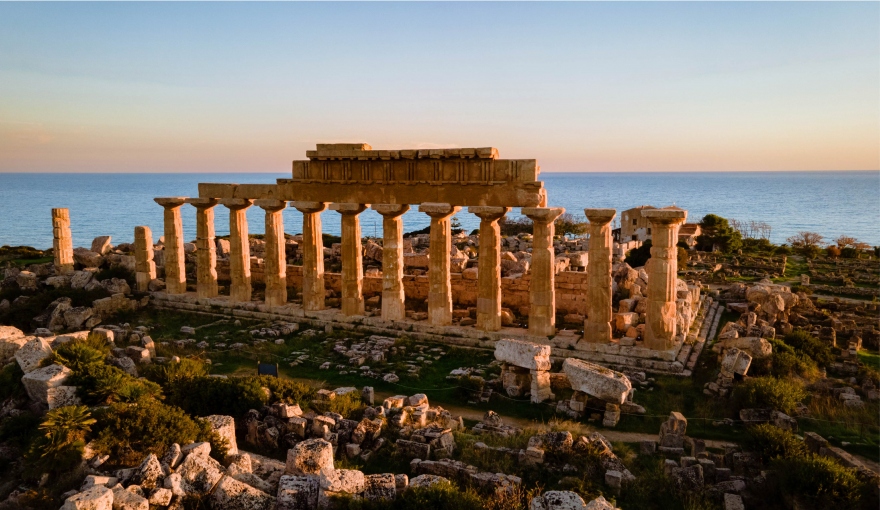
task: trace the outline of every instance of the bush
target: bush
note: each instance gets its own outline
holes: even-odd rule
[[[858,258],[859,254],[859,250],[855,248],[851,247],[845,247],[840,250],[840,257],[848,259]]]
[[[806,499],[817,508],[858,509],[863,504],[866,487],[858,479],[854,469],[845,468],[830,458],[811,455],[810,456],[779,459],[774,462],[773,466],[777,473],[782,491],[793,497]]]
[[[578,236],[586,234],[588,230],[588,222],[570,213],[563,213],[554,221],[555,231],[556,235],[573,235]]]
[[[158,384],[168,392],[173,385],[179,381],[208,376],[208,371],[206,365],[202,361],[183,358],[177,363],[152,364],[144,366],[141,370],[141,374],[148,379]]]
[[[402,510],[481,510],[489,507],[491,498],[483,498],[473,490],[460,490],[447,481],[430,487],[420,488],[411,488],[398,494],[397,498],[392,501],[375,501],[340,498],[338,507],[353,510],[383,510],[387,509]]]
[[[161,398],[162,392],[161,387],[153,382],[133,377],[119,368],[101,363],[92,363],[84,366],[72,374],[72,384],[78,387],[77,393],[84,403],[92,405],[100,405],[115,402],[136,402],[146,398]]]
[[[835,259],[841,256],[841,249],[834,245],[829,245],[826,249],[826,256],[830,258],[835,258]]]
[[[502,236],[515,236],[519,234],[525,233],[529,234],[533,233],[534,226],[532,221],[528,217],[510,218],[506,216],[499,220],[500,231]],[[474,231],[478,233],[478,229]]]
[[[802,353],[814,361],[820,366],[826,367],[833,363],[835,358],[831,348],[826,344],[806,331],[798,329],[788,334],[782,339],[786,344],[794,348],[797,352]]]
[[[178,406],[189,413],[198,416],[205,416],[217,414],[239,417],[244,415],[249,409],[259,409],[268,403],[269,399],[263,389],[259,377],[249,377],[218,378],[210,377],[195,377],[187,379],[180,379],[170,385],[169,403]]]
[[[313,402],[312,407],[317,411],[322,413],[329,412],[337,413],[348,419],[360,419],[359,412],[364,406],[359,392],[352,392],[333,398],[332,400],[323,402]]]
[[[40,423],[40,417],[28,412],[14,416],[10,416],[4,419],[0,423],[0,441],[9,445],[18,447],[26,450],[30,444],[39,434],[38,427]]]
[[[641,267],[645,265],[647,261],[651,256],[650,251],[652,244],[650,239],[644,242],[640,247],[630,250],[626,255],[625,262],[632,267]]]
[[[198,441],[211,441],[211,426],[206,422],[194,420],[178,407],[166,405],[153,399],[146,399],[136,404],[116,403],[95,412],[98,420],[96,431],[96,449],[102,453],[110,455],[124,465],[134,465],[142,461],[147,454],[152,453],[161,456],[172,442],[183,445]]]
[[[797,406],[806,396],[806,392],[800,384],[791,381],[769,377],[756,377],[747,379],[734,388],[731,401],[735,413],[742,409],[749,408],[771,408],[787,414],[792,414]]]
[[[784,459],[805,457],[808,452],[803,441],[791,432],[768,423],[754,426],[748,429],[749,437],[746,442],[749,449],[757,452],[765,463],[778,458]]]
[[[24,374],[17,362],[12,362],[0,369],[0,401],[5,400],[11,397],[24,397],[26,394],[23,383],[20,381]]]
[[[45,419],[40,425],[39,430],[43,433],[33,443],[25,458],[25,476],[34,476],[46,472],[54,474],[67,472],[79,464],[85,444],[85,438],[96,421],[85,406],[66,406],[51,410],[46,414]]]
[[[134,288],[136,284],[136,278],[135,273],[122,266],[115,266],[99,270],[94,276],[95,280],[100,281],[116,278],[125,280],[129,285],[130,287]]]
[[[269,388],[272,394],[271,402],[281,401],[290,404],[303,404],[312,400],[317,391],[305,383],[289,379],[284,379],[268,376],[261,376],[257,378],[261,386]]]
[[[89,365],[98,364],[103,364],[107,353],[98,350],[84,342],[73,341],[69,343],[60,345],[42,364],[49,365],[56,363],[66,366],[75,374],[79,374],[87,371]]]

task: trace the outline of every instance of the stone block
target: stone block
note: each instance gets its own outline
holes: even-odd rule
[[[495,345],[495,358],[500,361],[531,370],[550,370],[551,364],[549,357],[552,350],[549,345],[538,344],[521,340],[509,339],[503,339],[497,341]]]
[[[396,499],[397,487],[396,480],[394,474],[387,473],[383,474],[365,475],[365,488],[363,494],[364,499],[371,501],[384,500],[388,501]]]
[[[210,500],[212,508],[217,508],[227,510],[272,510],[275,508],[276,498],[231,477],[225,476],[217,485],[213,492],[211,493]]]
[[[4,363],[15,355],[16,352],[24,345],[30,341],[33,337],[28,337],[20,329],[10,326],[4,326],[0,325],[0,363]]]
[[[135,490],[127,490],[120,485],[117,485],[113,490],[113,502],[112,504],[113,510],[149,510],[149,502],[142,494],[138,494]]]
[[[186,493],[193,494],[208,494],[223,477],[223,467],[208,455],[188,454],[175,473],[180,475],[180,486]]]
[[[46,338],[32,337],[33,338],[15,351],[14,356],[20,367],[25,374],[38,369],[41,362],[46,358],[52,355],[53,351],[49,342]]]
[[[212,415],[205,418],[211,425],[214,432],[227,441],[228,448],[225,454],[228,455],[235,455],[239,453],[237,446],[235,432],[235,425],[234,418],[230,416],[216,415]]]
[[[91,488],[67,498],[60,510],[113,510],[113,506],[114,496],[112,491],[103,485],[96,485]]]
[[[572,389],[582,392],[610,403],[619,405],[624,403],[628,394],[632,388],[629,379],[623,374],[595,364],[567,357],[563,364],[563,371],[567,376],[571,384]]]
[[[323,439],[316,438],[307,440],[296,444],[293,449],[288,450],[285,472],[287,474],[305,475],[318,474],[334,470],[333,453],[333,447],[331,443]]]
[[[22,382],[28,394],[31,399],[49,405],[49,390],[55,388],[62,386],[67,379],[71,374],[71,370],[61,365],[55,364],[49,366],[37,369],[25,374],[22,378]]]
[[[588,507],[582,497],[576,493],[571,491],[547,491],[540,495],[533,498],[529,508],[531,510],[584,510]]]
[[[295,476],[285,475],[280,478],[278,485],[276,510],[312,510],[317,508],[320,487],[318,476]]]

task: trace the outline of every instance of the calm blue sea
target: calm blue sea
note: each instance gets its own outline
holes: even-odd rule
[[[798,231],[815,231],[830,239],[846,233],[872,245],[880,245],[880,171],[865,172],[667,173],[546,173],[541,175],[549,194],[549,205],[565,207],[568,211],[582,216],[584,207],[614,208],[620,211],[640,205],[664,206],[674,204],[689,210],[689,221],[697,221],[706,214],[715,213],[723,217],[766,222],[772,226],[771,240],[779,244]],[[284,174],[0,174],[0,245],[29,245],[39,248],[52,247],[51,210],[54,206],[70,208],[74,246],[89,246],[93,237],[111,234],[114,244],[133,241],[133,228],[138,225],[150,225],[156,238],[162,234],[162,208],[152,201],[156,196],[196,196],[198,182],[274,183],[276,178],[290,177]],[[363,235],[381,235],[381,216],[368,209],[362,216]],[[411,210],[404,217],[406,231],[423,228],[429,224],[427,216]],[[301,215],[292,208],[284,212],[285,230],[293,234],[301,232]],[[195,237],[195,210],[187,205],[184,211],[184,227],[187,240]],[[251,233],[263,233],[262,210],[253,206],[248,213]],[[324,212],[323,217],[324,232],[339,234],[340,220],[336,212]],[[228,234],[228,216],[224,207],[217,207],[216,228],[218,235]],[[477,228],[480,220],[464,211],[456,216],[467,230]]]

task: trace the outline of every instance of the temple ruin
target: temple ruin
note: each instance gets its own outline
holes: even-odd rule
[[[143,288],[159,266],[164,274],[164,289],[153,288],[153,303],[162,307],[271,319],[298,320],[325,327],[356,328],[387,334],[405,332],[417,338],[490,349],[498,339],[513,338],[548,345],[556,358],[574,357],[607,365],[674,373],[685,373],[689,352],[688,331],[702,302],[698,288],[677,280],[676,246],[677,230],[688,214],[676,207],[642,211],[653,231],[652,257],[640,285],[646,285],[644,326],[632,310],[614,312],[612,223],[614,209],[585,209],[590,224],[589,263],[585,271],[560,271],[554,250],[554,222],[565,210],[549,206],[536,160],[501,160],[495,148],[400,150],[373,150],[368,144],[318,144],[305,160],[293,162],[291,179],[278,179],[276,184],[199,183],[199,197],[161,197],[154,200],[164,208],[164,239],[161,257],[154,256],[148,227],[136,227],[138,286]],[[533,222],[530,264],[521,276],[502,278],[502,240],[498,223],[514,207]],[[402,216],[412,206],[431,218],[426,274],[405,276]],[[451,217],[463,208],[480,218],[477,271],[452,266]],[[359,215],[369,207],[382,215],[381,275],[366,275]],[[339,213],[341,221],[341,273],[325,272],[321,214],[325,209]],[[230,221],[228,248],[228,295],[219,295],[214,210],[218,204],[228,209]],[[303,214],[301,266],[287,265],[282,209],[291,206]],[[187,289],[181,215],[187,203],[196,209],[196,285]],[[265,252],[261,260],[251,256],[245,210],[255,204],[265,211]],[[583,337],[572,330],[557,331],[557,312],[582,317]],[[504,306],[514,308],[529,319],[527,328],[504,325]],[[457,324],[456,306],[476,306],[473,327]],[[408,313],[407,298],[426,301],[427,315]],[[381,304],[381,314],[365,313],[365,299],[375,297]],[[263,301],[252,300],[254,282],[266,286]],[[327,292],[340,295],[339,308],[327,307]],[[299,304],[288,300],[302,293]]]

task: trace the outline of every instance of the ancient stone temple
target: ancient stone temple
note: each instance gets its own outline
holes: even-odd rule
[[[668,262],[670,248],[659,237],[675,238],[679,214],[657,209],[655,253],[663,262],[651,267],[651,280],[661,287],[650,292],[646,341],[626,344],[613,337],[611,222],[615,215],[614,209],[586,209],[590,224],[589,261],[587,271],[560,272],[554,244],[554,222],[565,210],[548,206],[548,196],[539,178],[540,168],[535,160],[504,160],[494,148],[379,150],[360,144],[320,144],[301,161],[293,161],[291,177],[272,184],[200,183],[198,197],[161,197],[154,200],[164,207],[165,226],[163,250],[164,292],[153,292],[157,305],[194,310],[224,309],[267,319],[300,319],[326,325],[365,328],[390,335],[399,330],[417,336],[466,345],[489,347],[502,338],[519,338],[547,345],[555,356],[574,357],[616,365],[651,366],[674,372],[682,368],[674,366],[683,337],[675,332],[676,282],[675,265]],[[533,222],[529,264],[520,278],[502,278],[502,241],[499,224],[513,207]],[[412,208],[431,218],[423,276],[405,275],[402,215]],[[461,210],[480,218],[477,264],[471,270],[451,263],[451,217]],[[381,276],[366,276],[360,214],[369,207],[382,215]],[[334,211],[341,222],[341,273],[326,273],[321,217],[323,211]],[[195,207],[197,222],[194,284],[188,293],[181,214],[183,203]],[[289,266],[285,252],[286,240],[281,213],[288,205],[303,214],[303,230],[297,248],[303,265]],[[213,220],[216,205],[228,209],[231,234],[224,250],[224,278],[229,288],[218,293],[218,259]],[[265,251],[255,256],[250,251],[246,210],[254,204],[265,211]],[[585,317],[583,338],[557,333],[556,319],[561,298],[564,312]],[[152,249],[139,248],[139,287],[143,289],[154,274]],[[504,325],[504,307],[514,307],[528,319],[528,329]],[[463,303],[476,309],[470,327],[454,318],[455,306]],[[408,297],[427,303],[427,312],[421,318],[406,309]],[[380,316],[365,312],[366,294],[382,306]],[[263,300],[254,302],[251,290],[256,282],[266,286]],[[138,231],[138,247],[149,242],[149,230]],[[328,299],[328,292],[341,298]]]

